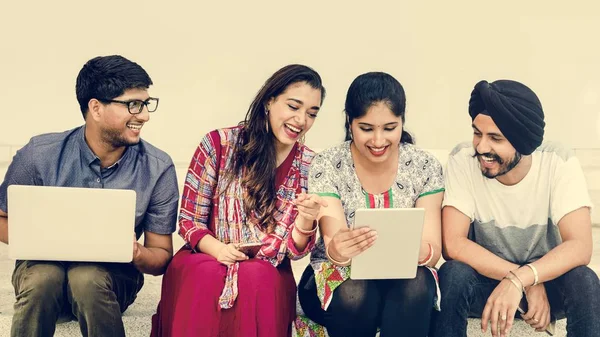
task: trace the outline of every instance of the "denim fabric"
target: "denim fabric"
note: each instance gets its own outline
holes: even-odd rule
[[[441,293],[441,311],[434,316],[432,335],[436,337],[467,336],[467,317],[474,317],[480,318],[488,298],[499,282],[481,275],[465,263],[454,261],[447,261],[441,267],[439,273]],[[567,318],[567,336],[584,336],[589,337],[600,336],[600,282],[595,272],[586,266],[579,266],[555,279],[544,283],[549,301],[552,316],[557,319]],[[517,312],[516,317],[520,317]]]

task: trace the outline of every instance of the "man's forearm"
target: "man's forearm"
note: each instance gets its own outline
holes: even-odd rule
[[[8,219],[9,218],[0,216],[0,241],[6,244],[8,244]]]
[[[447,251],[450,258],[467,264],[476,270],[480,274],[492,279],[501,280],[512,270],[519,268],[519,265],[513,263],[505,260],[497,256],[473,241],[465,237],[457,239],[448,246]]]
[[[167,266],[172,256],[167,250],[160,248],[151,247],[149,248],[139,245],[140,253],[139,257],[133,262],[137,269],[141,272],[147,274],[155,275],[155,276],[164,274]]]
[[[562,275],[576,267],[589,264],[592,252],[592,246],[591,242],[582,242],[578,240],[570,240],[562,243],[550,251],[541,258],[532,264],[537,272],[538,276],[538,283],[540,283],[552,280]],[[535,275],[532,269],[526,266],[515,273],[522,279],[525,286],[532,285],[535,279]]]

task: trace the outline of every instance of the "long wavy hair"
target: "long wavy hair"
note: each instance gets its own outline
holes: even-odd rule
[[[345,139],[347,141],[352,139],[351,132],[351,124],[354,119],[363,117],[371,106],[381,102],[387,105],[394,115],[401,118],[403,126],[400,143],[405,143],[414,144],[414,139],[411,134],[404,130],[406,101],[404,89],[400,83],[392,76],[383,72],[369,72],[359,76],[353,81],[348,90],[345,103],[345,112],[346,116],[345,127],[346,134]]]
[[[241,175],[241,185],[244,190],[244,209],[248,219],[254,214],[261,227],[270,233],[274,230],[276,223],[273,215],[276,204],[276,188],[275,184],[276,172],[276,157],[275,137],[270,126],[266,128],[269,119],[266,109],[268,102],[286,91],[289,86],[302,82],[306,83],[313,88],[321,91],[321,103],[323,102],[326,92],[319,74],[311,68],[303,65],[294,64],[283,67],[276,72],[267,80],[259,91],[249,107],[244,121],[240,122],[241,130],[233,151],[232,164],[229,171],[224,173],[227,180],[227,186]]]

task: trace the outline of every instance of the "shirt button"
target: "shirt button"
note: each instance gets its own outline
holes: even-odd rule
[[[100,178],[98,178],[96,179],[97,183],[100,183]]]

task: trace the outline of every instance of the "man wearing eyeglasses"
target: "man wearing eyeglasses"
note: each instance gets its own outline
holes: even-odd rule
[[[140,65],[116,55],[91,59],[81,69],[76,82],[76,95],[86,124],[69,131],[36,136],[15,155],[0,188],[0,241],[8,244],[7,189],[9,185],[36,185],[95,188],[132,189],[136,191],[135,236],[133,240],[133,260],[131,264],[103,263],[79,263],[40,261],[17,261],[12,281],[17,296],[11,331],[11,336],[53,336],[57,320],[66,317],[78,319],[83,336],[125,336],[121,313],[132,303],[143,284],[143,273],[158,275],[163,273],[172,255],[172,233],[175,229],[177,205],[179,193],[174,165],[169,155],[141,139],[140,133],[152,112],[156,111],[159,100],[149,96],[148,89],[153,83],[146,71]],[[144,245],[136,242],[144,232]]]

